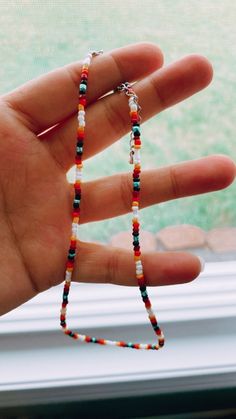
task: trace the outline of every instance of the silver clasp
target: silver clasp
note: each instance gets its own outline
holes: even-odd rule
[[[97,51],[93,50],[88,52],[94,57],[97,56],[101,54],[103,54],[103,50],[99,50]]]

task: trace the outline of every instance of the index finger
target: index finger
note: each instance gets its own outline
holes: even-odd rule
[[[12,108],[21,114],[22,120],[36,135],[56,124],[66,119],[76,111],[78,100],[78,88],[82,66],[82,62],[79,61],[57,69],[28,82],[2,97]],[[155,45],[151,43],[139,43],[116,49],[97,57],[93,59],[89,71],[89,78],[87,98],[89,104],[118,86],[122,82],[127,80],[131,81],[135,81],[151,73],[162,66],[163,62],[163,56],[159,48]]]

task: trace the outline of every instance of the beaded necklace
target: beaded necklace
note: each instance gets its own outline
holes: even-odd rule
[[[139,288],[150,322],[158,340],[158,344],[154,344],[136,343],[103,339],[80,334],[72,331],[67,327],[66,318],[66,311],[68,303],[68,298],[76,253],[76,245],[78,237],[78,229],[80,214],[81,188],[82,176],[82,163],[83,145],[85,133],[85,118],[86,96],[89,66],[92,58],[102,53],[102,51],[89,52],[83,62],[79,90],[78,118],[77,139],[75,162],[76,168],[74,188],[75,194],[73,203],[72,222],[72,232],[65,273],[65,278],[60,318],[60,322],[63,332],[74,339],[89,343],[93,343],[138,349],[157,350],[164,346],[164,335],[158,324],[156,317],[152,309],[150,300],[148,296],[141,258],[141,253],[139,239],[139,229],[140,225],[138,212],[139,208],[140,183],[141,163],[140,155],[141,141],[140,136],[141,132],[140,127],[141,118],[139,113],[141,109],[138,103],[138,97],[128,82],[123,83],[114,91],[123,92],[129,97],[128,102],[130,110],[130,116],[132,128],[130,135],[130,163],[134,164],[133,175],[132,209],[133,215],[132,221],[133,229],[133,238],[134,260],[136,268],[136,277]]]

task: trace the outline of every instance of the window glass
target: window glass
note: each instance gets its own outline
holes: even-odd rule
[[[230,0],[220,1],[205,0],[175,1],[167,0],[127,1],[123,0],[103,1],[40,1],[20,0],[22,1],[1,2],[0,25],[0,53],[1,57],[0,76],[0,94],[5,93],[31,79],[58,67],[83,58],[89,48],[101,48],[106,51],[132,43],[144,41],[154,42],[160,46],[164,53],[166,65],[190,53],[199,53],[207,56],[214,66],[214,79],[211,85],[203,91],[146,122],[143,126],[142,166],[146,169],[166,165],[215,153],[224,153],[235,159],[236,155],[234,123],[236,119],[235,101],[236,83],[235,75],[236,13],[236,3]],[[206,230],[216,227],[232,226],[236,225],[235,199],[236,185],[226,190],[201,196],[165,203],[142,210],[142,227],[154,233],[168,225],[186,223],[194,224]],[[132,171],[128,161],[129,135],[84,164],[84,180],[125,171]],[[130,217],[126,215],[106,221],[80,227],[82,240],[90,240],[109,241],[111,235],[130,228]],[[159,179],[153,179],[157,184]]]

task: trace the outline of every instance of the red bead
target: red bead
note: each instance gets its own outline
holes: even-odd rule
[[[88,336],[86,336],[85,339],[86,342],[90,342],[91,340],[92,339]]]
[[[85,97],[81,95],[79,98],[79,104],[84,106],[85,107],[86,106],[86,102],[87,102]]]
[[[65,315],[61,315],[60,318],[61,321],[64,321],[65,319]]]
[[[66,264],[66,268],[73,268],[74,264],[74,261],[72,260],[68,260]]]
[[[76,240],[71,240],[70,243],[70,247],[74,249],[76,248]]]
[[[104,345],[105,344],[105,340],[103,339],[98,339],[97,342],[98,343],[102,345]]]
[[[151,304],[150,300],[146,300],[148,301],[145,301],[145,306],[147,309],[151,308]],[[152,320],[151,323],[153,323]]]
[[[142,254],[140,253],[142,252],[138,251],[133,252],[135,253],[135,256],[140,256]]]
[[[146,286],[146,282],[144,278],[141,279],[140,277],[138,280],[138,283],[139,287],[142,287]]]

